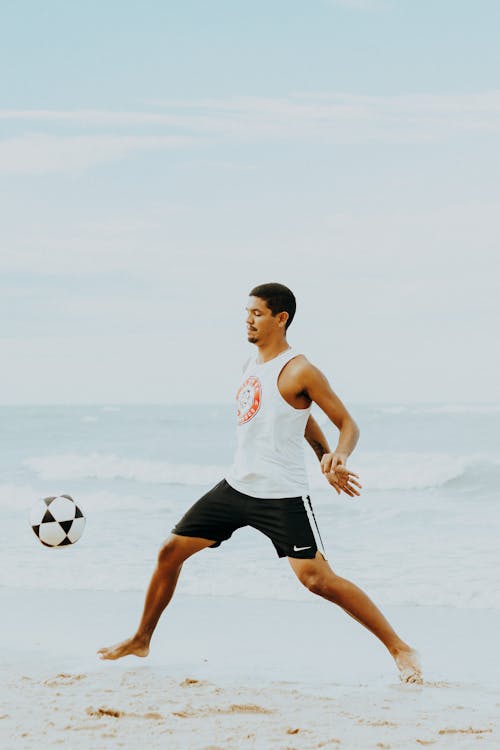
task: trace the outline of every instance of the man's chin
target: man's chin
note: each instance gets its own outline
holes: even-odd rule
[[[257,343],[258,339],[255,335],[249,333],[247,337],[247,341],[250,343],[254,344]]]

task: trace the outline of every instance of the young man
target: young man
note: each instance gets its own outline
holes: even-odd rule
[[[326,479],[339,495],[342,491],[352,497],[360,494],[358,476],[347,468],[346,463],[357,443],[359,432],[354,420],[331,388],[325,376],[301,354],[294,352],[287,343],[286,332],[294,317],[296,305],[293,293],[281,284],[271,283],[256,287],[250,293],[247,310],[247,340],[258,348],[257,356],[247,362],[237,394],[237,448],[232,468],[225,478],[190,508],[173,530],[171,535],[159,552],[158,563],[147,592],[143,615],[136,634],[123,642],[98,651],[102,659],[116,659],[129,654],[144,656],[148,655],[151,637],[162,613],[172,597],[184,560],[207,547],[217,547],[237,529],[249,525],[267,535],[274,545],[279,557],[286,556],[292,569],[302,584],[311,591],[338,605],[380,639],[393,657],[404,682],[422,682],[417,653],[401,640],[366,594],[351,582],[336,575],[327,562],[309,496],[303,445],[304,436],[315,451]],[[309,412],[314,401],[340,431],[336,449],[332,452],[321,429]]]

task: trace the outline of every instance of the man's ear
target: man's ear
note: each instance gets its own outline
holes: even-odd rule
[[[284,327],[285,326],[287,322],[289,317],[289,313],[285,311],[278,313],[278,320],[280,327]]]

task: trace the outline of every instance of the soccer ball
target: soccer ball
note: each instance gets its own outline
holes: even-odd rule
[[[80,508],[69,495],[62,495],[45,498],[36,502],[31,511],[30,520],[33,531],[43,545],[50,547],[60,547],[73,544],[81,537],[85,526],[85,518]]]

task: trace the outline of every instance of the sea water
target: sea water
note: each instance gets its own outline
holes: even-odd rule
[[[107,406],[0,407],[0,587],[54,589],[145,590],[155,563],[158,548],[188,507],[220,479],[231,462],[236,427],[232,406]],[[364,484],[360,499],[337,495],[322,476],[314,453],[305,445],[313,505],[330,565],[337,573],[358,583],[377,603],[500,609],[499,485],[500,481],[500,405],[454,405],[366,404],[349,406],[362,432],[359,444],[348,464]],[[185,562],[177,589],[185,594],[304,600],[311,595],[297,582],[286,559],[278,559],[270,541],[253,529],[240,529],[218,549],[207,549]],[[29,526],[29,510],[37,498],[69,492],[80,504],[88,519],[84,535],[77,544],[57,549],[42,547]],[[318,413],[332,447],[336,444],[337,429]]]

